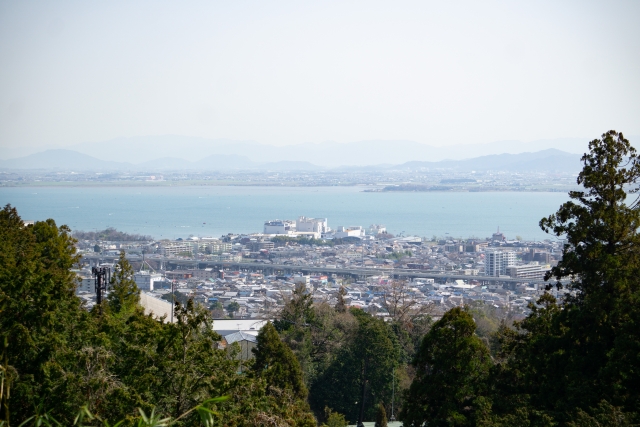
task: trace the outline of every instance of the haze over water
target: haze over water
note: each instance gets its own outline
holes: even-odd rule
[[[481,238],[490,236],[498,227],[510,239],[520,236],[526,240],[541,240],[553,238],[540,230],[538,223],[541,218],[555,212],[562,203],[568,200],[568,194],[561,192],[413,192],[368,193],[357,187],[273,187],[189,186],[168,187],[111,187],[101,188],[79,187],[46,187],[0,188],[0,203],[14,205],[24,220],[44,220],[51,217],[59,224],[68,224],[72,229],[87,231],[112,227],[127,232],[149,235],[157,239],[196,236],[219,236],[229,233],[249,233],[262,232],[263,221],[273,219],[294,219],[301,216],[328,218],[329,227],[359,225],[384,224],[392,234],[426,236],[476,237]]]

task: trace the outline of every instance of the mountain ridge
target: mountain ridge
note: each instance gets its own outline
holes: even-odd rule
[[[194,162],[180,158],[166,157],[136,164],[103,160],[71,150],[57,149],[42,152],[19,158],[0,161],[0,168],[11,170],[33,169],[99,171],[125,171],[152,172],[189,170],[194,171],[225,171],[234,170],[257,171],[365,171],[447,169],[464,171],[481,170],[523,171],[574,172],[580,169],[580,155],[569,153],[556,149],[551,149],[515,154],[506,153],[494,155],[489,155],[463,160],[446,160],[434,162],[412,161],[399,164],[384,164],[361,166],[343,166],[335,168],[323,167],[306,161],[253,162],[247,156],[231,155],[211,155]]]

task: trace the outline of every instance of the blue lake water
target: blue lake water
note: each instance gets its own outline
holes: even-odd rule
[[[541,218],[555,212],[568,198],[566,193],[520,192],[491,192],[469,193],[464,192],[368,193],[357,187],[275,187],[193,186],[177,187],[0,187],[0,203],[15,205],[23,219],[38,220],[52,218],[59,224],[66,224],[77,230],[96,230],[111,226],[123,231],[150,235],[156,238],[172,238],[194,236],[219,236],[230,232],[237,233],[262,232],[263,221],[271,219],[294,219],[300,216],[328,218],[329,227],[339,226],[384,224],[391,233],[417,236],[488,237],[499,228],[509,239],[518,235],[530,241],[551,238],[539,229],[538,223]]]

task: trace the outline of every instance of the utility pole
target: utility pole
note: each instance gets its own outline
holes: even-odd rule
[[[92,273],[95,278],[96,303],[98,306],[100,314],[102,314],[102,308],[103,294],[107,289],[107,285],[110,281],[110,267],[92,267]]]
[[[395,421],[394,409],[395,391],[395,365],[393,370],[392,385],[392,406],[391,410],[392,409],[390,421]]]
[[[361,405],[358,419],[357,423],[357,427],[364,427],[363,421],[364,417],[364,413],[366,394],[366,362],[364,359],[362,362],[362,386]]]
[[[171,301],[171,323],[173,323],[174,316],[175,298],[174,292],[175,286],[175,280],[172,280],[171,283],[171,292],[172,296]]]

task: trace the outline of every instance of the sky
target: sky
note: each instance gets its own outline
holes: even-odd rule
[[[640,135],[640,1],[634,1],[400,1],[171,1],[55,1],[0,2],[0,151],[24,147],[66,147],[83,142],[146,135],[179,135],[256,141],[272,145],[369,140],[410,140],[432,145],[482,143],[494,141],[579,137],[592,139],[612,128],[630,135]]]

